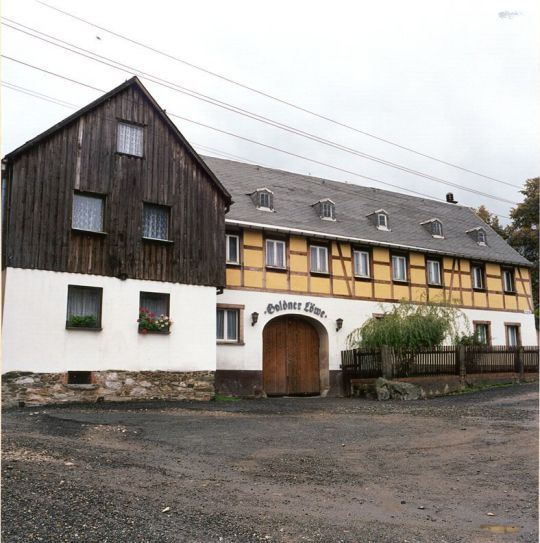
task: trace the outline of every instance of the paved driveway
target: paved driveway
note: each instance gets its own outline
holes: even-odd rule
[[[292,398],[230,402],[110,405],[10,410],[3,415],[2,542],[14,542],[243,542],[260,541],[289,542],[500,542],[537,542],[538,398],[537,385],[521,385],[472,394],[415,402],[379,402],[354,399]]]

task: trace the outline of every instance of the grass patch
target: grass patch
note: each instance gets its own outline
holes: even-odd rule
[[[479,384],[471,385],[461,390],[453,392],[449,395],[455,395],[468,394],[482,391],[491,389],[504,388],[510,387],[520,383],[507,382],[509,383]]]
[[[240,398],[223,394],[216,394],[214,397],[214,401],[219,402],[235,402],[240,401]]]

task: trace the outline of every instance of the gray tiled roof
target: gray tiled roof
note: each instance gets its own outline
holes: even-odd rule
[[[202,157],[207,164],[231,194],[234,202],[226,218],[273,227],[291,228],[323,235],[365,240],[377,245],[384,244],[418,248],[428,252],[442,253],[475,259],[525,265],[531,264],[503,240],[468,207],[367,187],[322,179],[254,165],[211,157]],[[249,194],[262,187],[266,187],[274,192],[274,213],[257,210]],[[329,198],[336,203],[336,221],[321,220],[312,205],[324,198]],[[382,208],[388,212],[390,232],[378,230],[367,216]],[[439,219],[443,226],[444,239],[435,239],[420,223],[433,218]],[[487,246],[479,246],[465,231],[483,226],[487,236]]]

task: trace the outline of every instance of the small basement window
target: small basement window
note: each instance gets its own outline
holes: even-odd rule
[[[67,371],[67,384],[79,385],[92,384],[92,371]]]

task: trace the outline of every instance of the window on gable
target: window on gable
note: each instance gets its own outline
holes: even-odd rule
[[[399,281],[403,282],[407,281],[407,261],[405,256],[393,255],[392,258],[392,276],[394,281]]]
[[[118,122],[117,141],[117,152],[139,157],[143,157],[143,127],[123,122]]]
[[[90,194],[74,193],[73,197],[72,216],[72,228],[80,230],[95,232],[103,232],[104,202],[104,197]]]
[[[285,242],[276,240],[266,240],[266,266],[271,267],[283,269],[287,268],[286,267],[286,247]]]
[[[72,329],[76,328],[81,329],[101,329],[102,297],[102,288],[73,285],[68,285],[68,292],[66,322],[66,328]]]
[[[441,268],[440,261],[436,260],[427,260],[426,264],[427,268],[427,272],[428,284],[433,285],[440,286],[442,283],[441,272]]]
[[[377,213],[377,220],[376,224],[378,229],[384,229],[382,230],[388,229],[388,217],[385,213],[379,212],[381,213]]]
[[[216,315],[217,319],[217,332],[216,336],[218,341],[225,342],[240,342],[240,310],[235,308],[219,308],[218,306]]]
[[[471,269],[472,277],[473,289],[484,289],[484,271],[483,266],[479,265],[473,265]]]
[[[231,234],[226,234],[226,264],[239,264],[239,236]]]
[[[143,208],[143,237],[148,239],[163,240],[169,240],[169,230],[170,208],[166,206],[144,203]]]
[[[310,268],[311,272],[318,273],[328,273],[328,251],[327,247],[322,246],[318,246],[312,245],[310,248]]]
[[[503,269],[502,274],[503,284],[503,288],[505,293],[515,293],[514,273],[512,269]]]
[[[353,251],[354,269],[354,273],[356,277],[369,278],[370,276],[370,267],[369,252],[365,251],[355,250]]]
[[[168,332],[172,323],[170,319],[170,295],[167,293],[151,292],[140,292],[139,307],[139,333],[155,332],[162,333]]]

